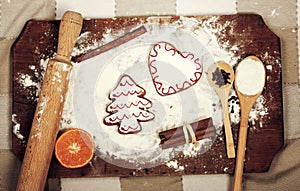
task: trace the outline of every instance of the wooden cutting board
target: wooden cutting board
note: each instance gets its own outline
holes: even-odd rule
[[[267,82],[262,95],[264,99],[254,110],[256,116],[249,121],[248,140],[245,161],[245,173],[268,171],[272,160],[284,143],[283,128],[283,110],[282,103],[280,40],[266,25],[260,15],[248,14],[236,14],[238,15],[192,17],[198,28],[204,27],[216,37],[216,42],[238,62],[249,55],[254,55],[261,59],[267,70]],[[21,160],[24,154],[36,105],[40,85],[43,79],[44,63],[56,53],[59,21],[37,21],[33,20],[27,22],[22,32],[12,48],[13,80],[12,131],[12,142],[14,154]],[[113,176],[132,176],[165,175],[200,174],[233,173],[235,160],[226,158],[224,134],[221,129],[210,148],[205,153],[192,157],[177,154],[172,161],[183,168],[177,168],[172,165],[163,164],[154,167],[135,169],[124,168],[107,162],[96,155],[90,164],[82,168],[72,170],[63,168],[53,156],[49,176],[54,177]],[[76,46],[76,50],[90,49],[105,38],[105,34],[110,33],[113,38],[119,35],[120,31],[125,34],[130,32],[134,29],[151,22],[160,25],[182,22],[183,17],[172,16],[170,17],[132,17],[108,19],[94,19],[84,20],[83,28],[81,33],[82,37],[88,34],[87,38],[81,39]],[[237,139],[239,124],[232,121],[235,144],[237,144]],[[228,101],[238,103],[237,97],[233,96]],[[231,108],[232,112],[236,108]]]

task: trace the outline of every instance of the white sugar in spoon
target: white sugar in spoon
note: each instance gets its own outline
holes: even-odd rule
[[[257,99],[261,94],[265,85],[265,69],[263,64],[257,57],[253,56],[249,56],[240,62],[236,69],[235,74],[235,89],[240,100],[241,116],[239,133],[238,144],[237,156],[236,160],[233,187],[233,191],[242,191],[242,179],[243,173],[245,152],[247,136],[248,122],[249,115],[252,107]]]

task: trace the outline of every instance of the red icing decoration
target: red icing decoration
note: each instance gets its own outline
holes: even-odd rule
[[[131,77],[127,75],[123,75],[117,85],[115,89],[111,92],[109,98],[113,101],[107,107],[107,112],[111,114],[103,119],[106,125],[119,125],[118,129],[119,133],[126,134],[136,133],[142,130],[140,122],[145,122],[154,119],[154,114],[147,110],[152,106],[152,102],[144,97],[146,91],[141,87],[136,84]]]
[[[151,75],[156,89],[159,94],[163,96],[170,95],[184,90],[190,87],[196,83],[200,78],[202,74],[203,69],[200,60],[201,59],[197,57],[192,53],[183,53],[178,50],[172,45],[166,42],[160,42],[153,45],[152,49],[150,51],[148,58],[148,64]],[[174,84],[167,84],[162,80],[162,77],[169,78],[165,75],[171,76],[173,74],[168,73],[163,75],[159,70],[159,65],[164,63],[159,61],[161,54],[165,54],[179,59],[187,59],[191,62],[188,63],[194,66],[193,72],[190,73],[188,79],[180,81]],[[185,67],[187,66],[183,64],[176,66]],[[178,63],[167,63],[171,65]]]
[[[113,94],[114,97],[119,97],[123,95],[124,96],[128,96],[129,94],[132,95],[138,94],[138,95],[144,92],[143,91],[143,90],[139,91],[135,91],[131,92],[130,91],[126,93],[124,92],[120,92],[122,93],[117,92],[117,94]]]

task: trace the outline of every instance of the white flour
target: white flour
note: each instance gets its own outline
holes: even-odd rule
[[[20,123],[17,122],[17,116],[16,114],[12,114],[13,131],[13,132],[17,137],[19,139],[22,141],[26,141],[23,139],[25,138],[20,132]]]
[[[182,151],[184,157],[194,157],[206,151],[203,147],[209,148],[213,141],[208,139],[201,142],[200,147],[194,148],[192,144],[189,144],[165,151],[154,149],[159,147],[160,140],[157,136],[158,132],[178,126],[182,124],[182,117],[189,116],[187,110],[184,116],[181,116],[182,109],[177,110],[176,107],[182,104],[180,96],[176,95],[163,97],[163,100],[157,93],[150,78],[144,79],[138,76],[145,76],[148,69],[139,65],[139,63],[146,64],[146,60],[145,55],[150,48],[147,44],[143,46],[136,46],[133,42],[129,42],[126,48],[118,47],[98,59],[94,58],[81,63],[81,66],[93,65],[97,62],[101,63],[103,58],[113,56],[106,61],[110,64],[105,66],[102,70],[95,87],[91,93],[96,95],[95,109],[97,116],[108,116],[104,109],[109,103],[108,95],[115,86],[119,78],[123,73],[130,74],[146,91],[146,97],[153,101],[153,106],[151,111],[156,112],[164,112],[159,115],[156,113],[156,117],[154,121],[147,124],[143,124],[143,131],[137,134],[129,135],[122,135],[116,132],[117,127],[102,126],[103,136],[99,135],[99,128],[97,124],[93,124],[93,128],[85,123],[78,128],[84,128],[95,136],[95,140],[99,153],[107,153],[103,157],[111,162],[109,158],[120,159],[127,161],[134,166],[135,163],[140,164],[136,166],[143,166],[142,158],[155,162],[155,160],[163,160],[166,165],[177,170],[184,170],[183,166],[177,165],[178,161],[172,160],[176,153]],[[172,26],[188,33],[202,44],[212,56],[213,60],[211,64],[218,61],[224,61],[234,66],[238,58],[234,57],[234,52],[238,51],[238,46],[229,47],[228,41],[220,43],[218,38],[231,23],[227,22],[223,25],[217,24],[213,24],[219,17],[213,17],[199,25],[196,19],[183,17],[180,21],[173,23]],[[221,133],[222,121],[222,117],[221,106],[218,98],[207,83],[206,74],[203,74],[199,82],[193,86],[194,91],[198,84],[206,84],[208,89],[196,90],[198,92],[202,92],[202,97],[197,99],[200,103],[202,110],[205,114],[193,119],[191,117],[189,122],[193,122],[205,117],[214,116],[214,122],[217,129],[217,133]],[[74,116],[74,108],[72,108],[73,98],[68,97],[65,105],[68,109],[64,110],[63,117],[64,121],[61,126],[66,127],[78,124],[79,117]],[[77,55],[90,49],[107,43],[116,38],[115,34],[111,37],[108,30],[103,41],[97,42],[85,48],[81,47],[80,51],[76,48],[72,55]],[[228,105],[232,109],[231,116],[233,123],[239,123],[239,114],[240,110],[239,106],[238,99],[234,99]],[[256,105],[260,106],[253,109],[249,120],[255,122],[260,114],[265,111],[264,106],[263,98],[258,100]],[[73,69],[70,79],[70,84],[69,89],[76,96],[76,90],[72,90],[76,84],[81,83],[75,77],[82,80],[87,78],[80,73],[76,73]],[[184,49],[184,42],[174,45],[181,50],[191,50],[187,47],[197,46],[191,40]],[[162,37],[156,41],[152,40],[153,44],[161,39],[166,41],[172,37],[162,35],[170,33],[165,31],[160,33]],[[151,25],[151,34],[160,28],[155,25]],[[79,39],[86,39],[90,34],[85,32]],[[201,58],[203,62],[210,59],[204,53]],[[81,85],[76,88],[84,92],[88,91]],[[192,109],[196,107],[190,107],[190,114],[198,111]],[[209,64],[204,65],[204,72],[208,70]],[[180,38],[180,30],[176,33],[176,38]],[[235,92],[232,91],[231,96],[236,97]],[[91,71],[78,67],[78,71],[82,70]],[[100,117],[97,123],[103,124]],[[103,139],[108,141],[99,141],[99,139]],[[189,33],[190,29],[194,32]],[[86,106],[84,111],[87,112]],[[121,32],[118,36],[122,36]],[[168,113],[167,117],[164,113]]]
[[[69,79],[69,85],[61,121],[61,128],[75,127],[84,129],[91,133],[96,144],[96,155],[112,163],[117,159],[128,161],[121,164],[131,168],[147,167],[161,162],[178,171],[184,170],[184,166],[180,165],[177,160],[172,160],[179,152],[183,152],[183,157],[193,157],[198,156],[207,150],[213,143],[214,139],[208,139],[200,141],[200,145],[197,149],[191,144],[184,145],[174,148],[163,150],[159,148],[160,140],[157,136],[159,132],[182,125],[183,121],[191,123],[209,117],[213,117],[217,132],[220,133],[222,129],[222,109],[218,97],[207,81],[205,73],[211,64],[222,60],[233,66],[237,64],[238,57],[233,56],[238,49],[239,45],[230,46],[228,41],[220,41],[220,38],[225,37],[226,28],[234,23],[226,22],[223,26],[217,22],[219,17],[212,17],[207,20],[199,22],[194,18],[181,17],[180,20],[166,26],[156,24],[151,18],[147,19],[150,24],[146,25],[148,32],[140,37],[103,54],[80,63],[74,63]],[[188,51],[197,54],[203,63],[203,74],[199,81],[188,90],[183,91],[179,94],[167,96],[159,96],[154,87],[147,66],[147,55],[152,44],[163,40],[170,42],[183,51]],[[146,90],[145,96],[154,103],[150,111],[155,113],[155,119],[148,123],[143,123],[143,131],[137,134],[127,135],[122,135],[117,132],[117,126],[105,126],[102,119],[109,114],[104,110],[110,102],[108,95],[115,86],[120,76],[125,73],[132,76],[138,84]],[[117,33],[111,34],[111,30],[107,29],[102,42],[91,41],[87,45],[86,41],[91,38],[91,32],[85,32],[78,39],[78,47],[74,48],[72,56],[76,56],[107,43],[119,36],[123,35],[122,29]],[[265,98],[261,96],[251,111],[249,120],[253,125],[257,122],[263,124],[263,116],[268,115],[268,110],[265,106]],[[235,124],[239,123],[240,111],[239,103],[235,93],[232,89],[229,100],[230,120]],[[40,85],[32,80],[27,74],[19,74],[19,83],[25,88],[33,85],[40,90]],[[15,133],[19,138],[24,139],[18,133],[20,128],[16,122]],[[36,77],[41,75],[33,65],[28,67],[35,72]],[[40,67],[44,68],[49,59],[40,61]],[[268,70],[273,69],[269,65]]]
[[[168,162],[167,161],[166,166],[170,167],[168,168],[172,168],[176,171],[174,172],[182,171],[186,168],[185,167],[181,165],[179,165],[177,160],[172,160]]]
[[[32,76],[31,76],[28,74],[24,74],[18,73],[18,77],[19,81],[18,82],[25,88],[32,86],[34,86],[38,88],[39,90],[40,88],[40,84],[32,80]]]
[[[236,70],[236,75],[235,82],[240,92],[244,94],[245,95],[255,95],[261,91],[265,84],[265,71],[264,67],[261,62],[251,59],[246,59],[239,63],[239,64]]]
[[[78,127],[83,128],[95,136],[95,140],[99,154],[106,153],[106,158],[121,159],[127,161],[132,164],[136,163],[140,166],[144,166],[143,161],[154,162],[160,160],[167,162],[175,156],[177,152],[183,151],[183,156],[191,157],[196,156],[206,151],[214,141],[212,140],[208,141],[206,140],[200,141],[200,147],[196,149],[190,144],[163,151],[159,149],[160,140],[157,135],[159,132],[182,125],[184,121],[191,123],[205,118],[213,116],[218,134],[221,130],[222,124],[222,113],[220,109],[219,100],[216,94],[209,84],[206,78],[206,72],[210,65],[218,61],[224,61],[229,62],[234,59],[233,54],[220,47],[217,38],[208,27],[201,27],[198,22],[194,18],[189,19],[182,17],[182,20],[168,25],[160,25],[152,24],[147,26],[148,32],[144,35],[108,52],[83,62],[77,75],[77,80],[75,80],[75,89],[73,94],[75,97],[75,112],[80,113],[76,118]],[[154,87],[147,68],[147,55],[152,44],[160,41],[166,41],[171,43],[182,51],[186,51],[194,53],[202,59],[204,72],[199,81],[190,90],[186,90],[178,94],[167,96],[159,96]],[[79,119],[78,117],[83,115],[89,113],[90,107],[95,108],[90,112],[96,112],[96,116],[106,116],[109,114],[104,110],[110,102],[108,95],[115,86],[122,74],[128,74],[142,87],[146,90],[146,97],[153,101],[153,106],[151,110],[156,116],[154,120],[147,123],[143,123],[143,131],[137,134],[127,135],[122,135],[116,132],[117,127],[103,125],[103,118],[99,117],[96,122],[90,122],[94,119]],[[114,38],[106,34],[103,41],[94,43],[95,44],[105,44]],[[96,100],[94,104],[89,101],[81,102],[78,97]],[[96,80],[88,80],[96,70]],[[96,97],[83,95],[82,93],[95,95]],[[89,34],[85,33],[81,38],[86,38]],[[78,55],[78,50],[75,50],[74,55]],[[91,88],[86,87],[91,83],[93,83]],[[99,66],[103,68],[99,72]],[[65,115],[64,118],[71,118]],[[238,49],[235,46],[233,50]]]

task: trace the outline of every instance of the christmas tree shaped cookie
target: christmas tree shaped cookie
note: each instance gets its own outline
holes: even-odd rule
[[[135,82],[131,77],[127,75],[123,75],[117,85],[115,89],[110,93],[109,98],[112,102],[107,106],[106,111],[111,114],[103,119],[106,125],[119,125],[118,129],[119,133],[124,134],[130,134],[140,132],[142,129],[140,122],[146,122],[151,120],[154,118],[154,114],[147,110],[152,106],[152,102],[144,97],[146,91],[142,87],[138,86]]]

